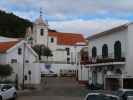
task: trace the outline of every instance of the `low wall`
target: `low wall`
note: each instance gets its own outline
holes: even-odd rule
[[[83,84],[88,82],[89,78],[89,69],[87,67],[86,69],[84,65],[79,65],[78,68],[78,79],[79,83],[83,83]]]
[[[58,77],[60,75],[60,71],[63,70],[77,70],[78,69],[77,65],[73,64],[50,64],[40,63],[39,65],[41,69],[41,72],[47,72],[45,71],[50,70],[54,72],[55,73],[57,73]],[[46,66],[49,65],[49,67]]]

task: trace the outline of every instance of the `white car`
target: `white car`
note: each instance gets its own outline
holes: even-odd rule
[[[103,93],[88,93],[84,100],[119,100],[121,99],[117,96],[109,94]]]
[[[0,100],[4,100],[13,99],[15,100],[17,96],[16,90],[14,86],[10,84],[0,84]]]

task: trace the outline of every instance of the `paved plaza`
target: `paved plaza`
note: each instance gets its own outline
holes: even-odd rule
[[[19,96],[18,99],[19,100],[83,100],[88,91],[89,90],[85,89],[86,88],[78,84],[76,80],[73,78],[68,77],[60,78],[56,77],[58,78],[54,77],[46,77],[42,79],[41,90],[37,91],[31,91],[33,92],[23,94],[23,96]]]

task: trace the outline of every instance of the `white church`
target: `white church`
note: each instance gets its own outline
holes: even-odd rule
[[[68,33],[53,31],[49,30],[48,25],[48,23],[45,19],[44,21],[41,14],[35,21],[32,28],[30,26],[27,30],[26,39],[27,39],[29,44],[31,44],[31,46],[38,45],[44,45],[49,48],[52,52],[52,54],[53,56],[48,59],[51,62],[58,63],[73,64],[79,61],[78,56],[80,54],[80,50],[85,46],[86,46],[86,41],[82,34]],[[42,61],[45,61],[44,57],[42,57]]]

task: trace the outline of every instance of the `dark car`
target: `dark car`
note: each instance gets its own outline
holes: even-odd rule
[[[120,98],[120,100],[133,100],[133,89],[120,89],[116,92],[116,96],[117,94]]]
[[[86,86],[88,89],[93,90],[103,90],[104,88],[105,87],[101,84],[88,84],[87,82]]]
[[[119,97],[115,95],[107,94],[103,93],[105,94],[99,93],[88,93],[84,100],[120,100],[120,98]]]

